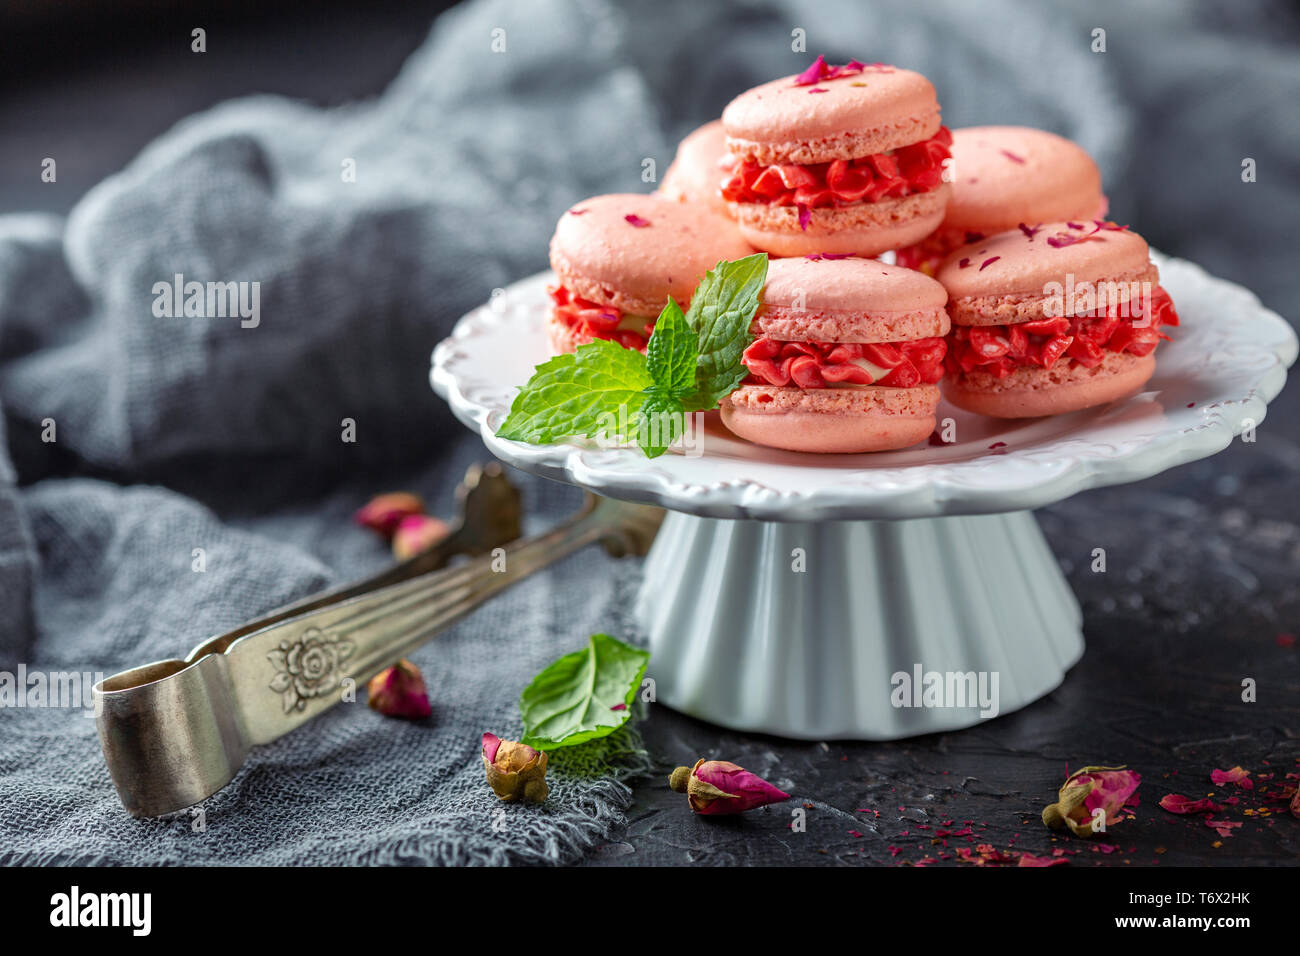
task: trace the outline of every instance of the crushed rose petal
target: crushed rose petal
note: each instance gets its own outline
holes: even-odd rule
[[[827,64],[823,55],[818,55],[814,62],[803,72],[794,78],[793,85],[800,86],[812,85],[824,80],[830,80],[863,73],[868,66],[854,59],[841,66],[835,66]],[[872,64],[873,67],[881,67],[885,64]]]
[[[1185,796],[1171,793],[1161,798],[1159,805],[1162,809],[1175,814],[1187,814],[1210,813],[1221,811],[1222,807],[1208,798],[1194,800]]]
[[[1212,770],[1211,779],[1214,784],[1221,786],[1228,783],[1234,783],[1242,789],[1253,789],[1254,785],[1248,772],[1238,765],[1228,770]]]

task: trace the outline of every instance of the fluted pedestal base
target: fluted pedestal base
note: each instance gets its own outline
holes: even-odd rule
[[[778,523],[705,519],[669,512],[648,559],[636,616],[650,637],[657,700],[690,715],[731,728],[801,739],[893,739],[966,727],[1026,705],[1054,689],[1083,652],[1080,609],[1030,513],[872,522]]]

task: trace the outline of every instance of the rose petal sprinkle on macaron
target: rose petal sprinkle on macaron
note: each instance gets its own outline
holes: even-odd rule
[[[921,241],[896,250],[896,263],[934,275],[945,258],[959,246],[975,241],[973,234],[992,235],[1034,223],[1070,221],[1077,223],[1105,216],[1108,206],[1097,164],[1078,144],[1047,131],[1015,126],[979,126],[952,130],[951,194],[941,225]]]
[[[567,353],[595,339],[611,340],[631,349],[644,350],[657,316],[670,296],[685,310],[696,285],[717,262],[738,260],[753,252],[728,217],[704,203],[681,202],[654,195],[618,194],[586,198],[570,211],[583,210],[585,216],[561,215],[550,245],[550,260],[557,282],[550,290],[554,306],[546,329],[555,352]]]
[[[841,66],[827,65],[823,55],[818,55],[813,64],[806,70],[794,79],[794,86],[806,86],[815,84],[826,79],[833,79],[844,76],[861,74],[868,66],[854,59]],[[873,64],[873,66],[881,66],[884,64]]]
[[[772,255],[791,257],[826,251],[871,256],[921,240],[938,226],[951,189],[944,172],[952,137],[942,123],[933,85],[920,73],[853,61],[834,67],[820,57],[802,74],[765,83],[734,98],[721,116],[728,148],[736,161],[720,191],[746,240]],[[826,94],[815,101],[808,101],[804,93]],[[853,79],[871,72],[870,83]]]
[[[949,336],[943,390],[949,401],[965,410],[1000,418],[1028,418],[1067,412],[1108,403],[1133,393],[1149,380],[1155,368],[1154,352],[1168,328],[1180,322],[1143,238],[1117,226],[1068,220],[1031,228],[1011,229],[951,253],[936,274],[949,293],[947,308],[954,325]],[[984,253],[990,253],[984,264],[1001,259],[1001,268],[988,273],[963,271],[969,263],[963,252]],[[1033,239],[1039,228],[1049,237],[1046,244]]]

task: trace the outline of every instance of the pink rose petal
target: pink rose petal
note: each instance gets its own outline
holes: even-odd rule
[[[1249,776],[1249,772],[1238,765],[1228,770],[1212,770],[1211,777],[1213,783],[1220,786],[1230,783],[1234,783],[1242,789],[1253,789],[1254,785]]]
[[[1171,793],[1161,798],[1159,806],[1169,812],[1182,815],[1187,814],[1210,813],[1219,811],[1221,807],[1208,798],[1194,800],[1185,796]]]
[[[803,86],[815,84],[825,76],[827,71],[827,65],[823,55],[818,55],[813,63],[802,73],[797,76],[794,81],[794,85]]]
[[[489,763],[495,762],[497,751],[501,743],[501,738],[491,733],[483,733],[481,742],[483,755],[485,756]]]

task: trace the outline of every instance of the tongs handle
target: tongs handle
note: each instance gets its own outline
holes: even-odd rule
[[[270,742],[339,702],[363,682],[513,583],[592,542],[601,541],[612,554],[646,553],[664,513],[660,509],[589,496],[585,510],[555,529],[452,568],[428,572],[373,589],[376,578],[280,610],[202,645],[186,660],[159,661],[113,675],[95,686],[98,726],[107,764],[125,808],[134,816],[155,816],[192,806],[232,781],[252,745]]]
[[[452,568],[429,573],[284,617],[238,638],[226,650],[229,683],[239,690],[236,703],[248,744],[265,743],[302,724],[342,699],[342,690],[369,679],[513,583],[587,545],[603,540],[614,549],[642,552],[663,514],[656,509],[591,496],[580,514],[545,533]]]

